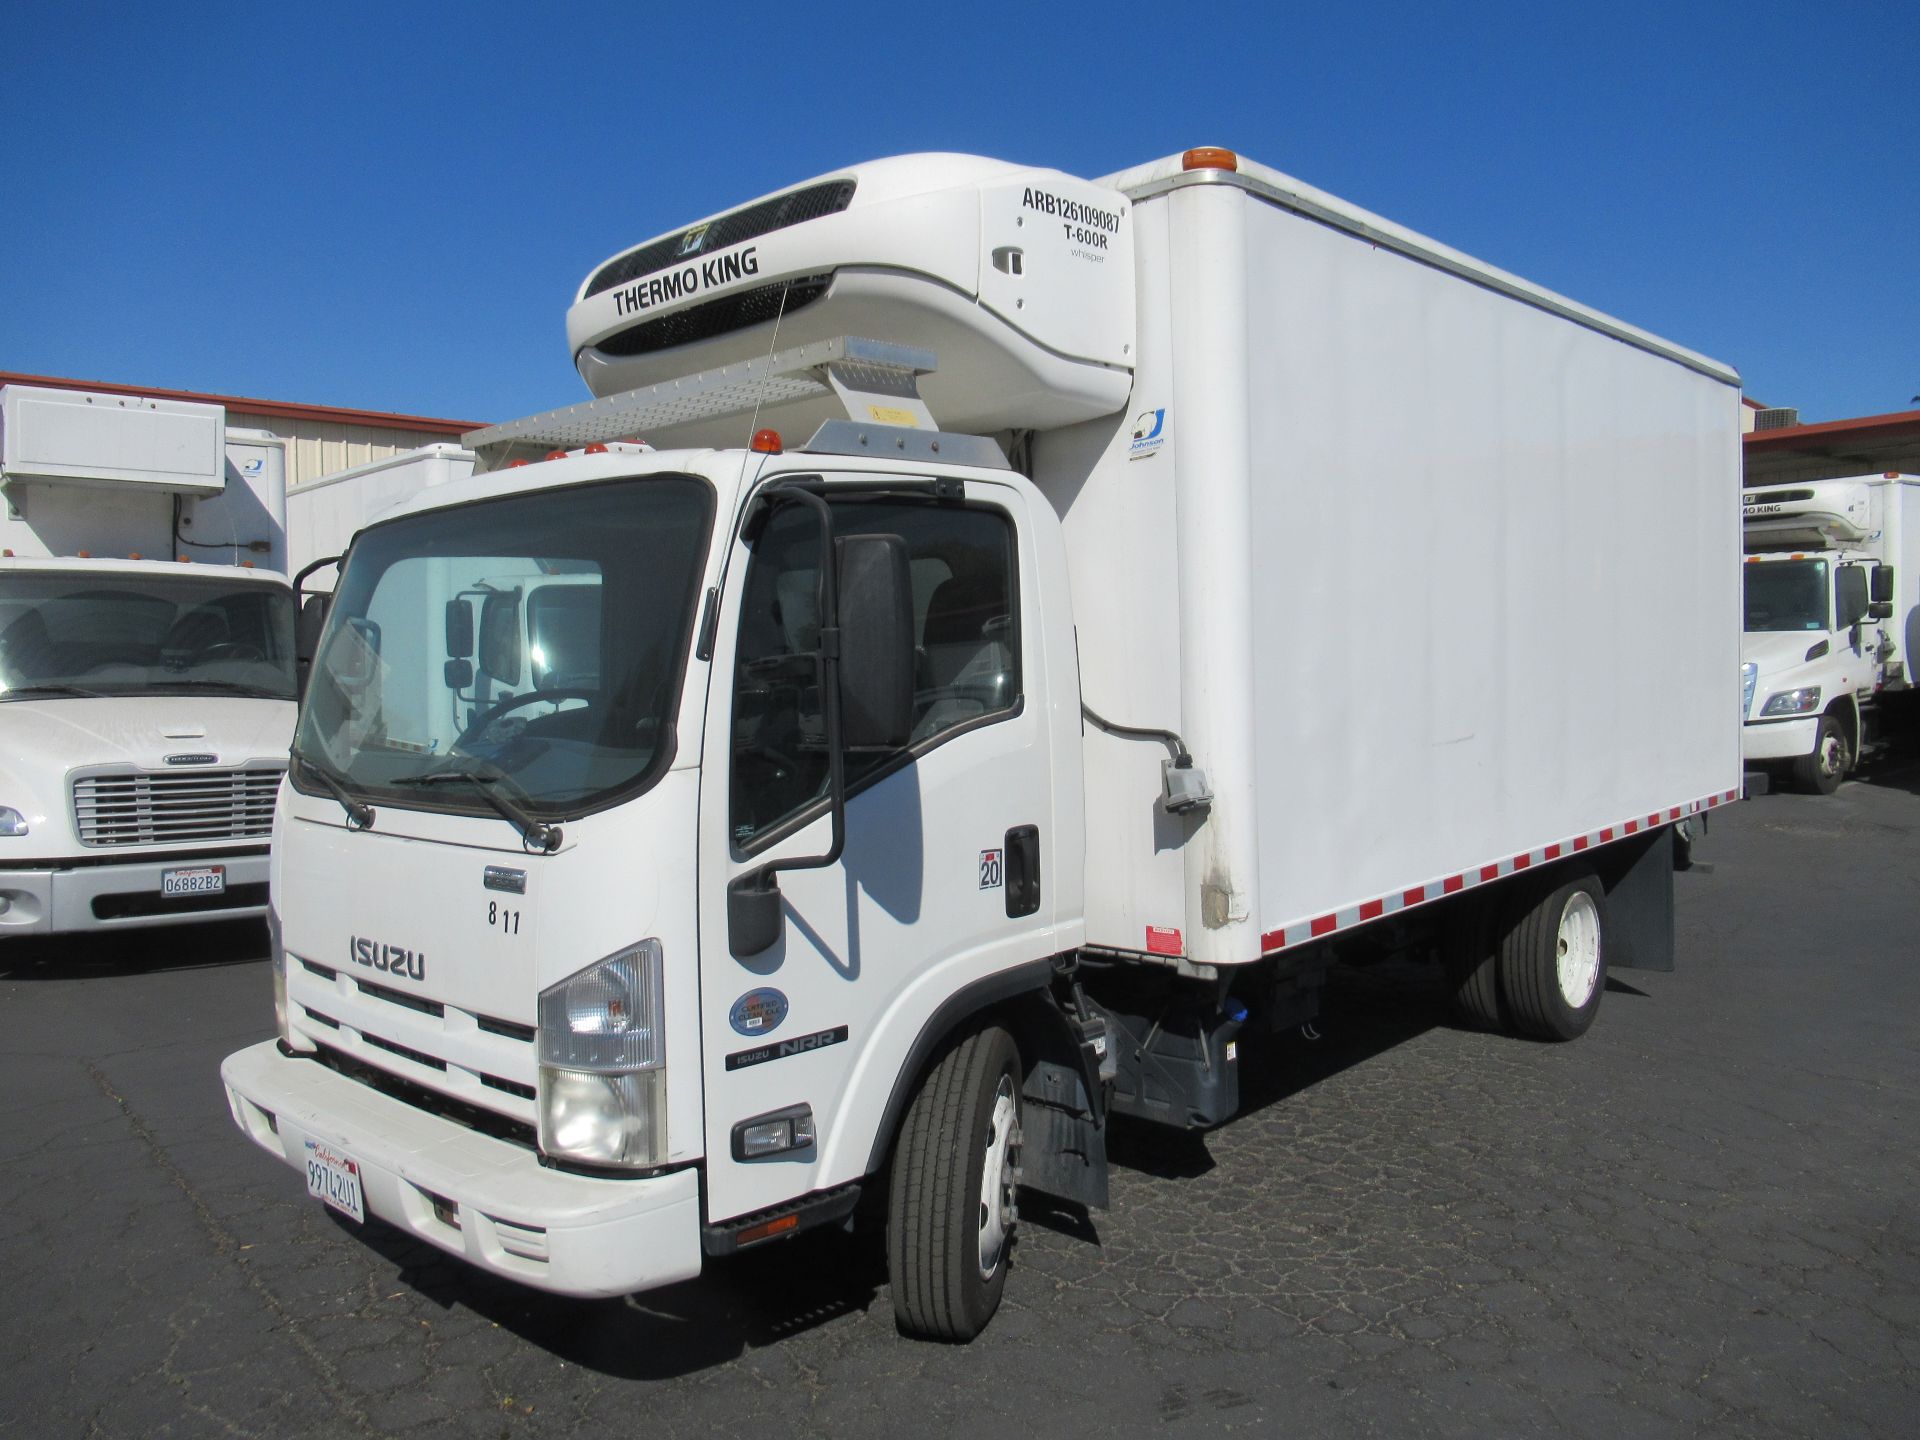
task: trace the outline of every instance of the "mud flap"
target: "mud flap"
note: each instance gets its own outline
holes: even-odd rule
[[[1673,872],[1674,842],[1671,827],[1662,827],[1649,835],[1620,842],[1602,852],[1608,863],[1599,867],[1606,891],[1607,965],[1609,969],[1675,970]]]
[[[1106,1210],[1108,1203],[1108,1174],[1104,1129],[1094,1112],[1084,1080],[1077,1067],[1041,1059],[1026,1077],[1023,1100],[1020,1184],[1028,1188],[1093,1209]]]

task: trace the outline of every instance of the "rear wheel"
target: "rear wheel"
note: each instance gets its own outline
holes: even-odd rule
[[[906,1333],[948,1340],[970,1340],[984,1329],[1001,1300],[1016,1219],[1015,1196],[1019,1155],[1022,1076],[1017,1046],[1005,1029],[990,1027],[971,1034],[949,1051],[925,1078],[904,1121],[893,1160],[888,1213],[888,1262],[897,1325]]]
[[[1494,896],[1476,893],[1458,902],[1441,938],[1450,1007],[1457,1020],[1472,1027],[1496,1031],[1506,1029],[1498,991],[1495,919],[1498,912]]]
[[[1573,877],[1540,895],[1500,942],[1498,967],[1501,990],[1514,1032],[1537,1039],[1571,1040],[1585,1033],[1595,1019],[1605,987],[1606,966],[1602,890],[1597,878],[1590,874]]]
[[[1849,766],[1849,750],[1844,732],[1837,717],[1825,713],[1820,718],[1812,751],[1794,761],[1794,777],[1800,789],[1824,795],[1835,793]]]

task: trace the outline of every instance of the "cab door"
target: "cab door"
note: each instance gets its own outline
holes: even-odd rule
[[[716,625],[701,804],[702,1014],[710,1221],[742,1216],[867,1174],[879,1123],[913,1043],[945,999],[973,982],[1054,952],[1052,770],[1041,604],[1027,505],[1041,503],[1023,486],[968,481],[962,499],[874,491],[868,474],[862,491],[827,492],[836,534],[898,534],[906,543],[914,589],[915,687],[911,742],[896,751],[848,754],[844,852],[831,866],[780,871],[782,934],[762,953],[735,957],[728,946],[727,883],[773,859],[822,856],[830,847],[825,740],[817,662],[819,518],[807,505],[778,504],[734,540]],[[806,1106],[814,1142],[782,1154],[741,1158],[735,1132],[744,1122]]]

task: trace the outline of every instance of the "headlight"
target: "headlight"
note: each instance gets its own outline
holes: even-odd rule
[[[663,1164],[666,1152],[666,1060],[662,1025],[664,1004],[662,951],[659,942],[651,938],[600,961],[540,993],[538,1001],[538,1110],[540,1146],[549,1156],[603,1166],[643,1168]]]
[[[29,834],[29,824],[22,813],[10,807],[0,806],[0,837],[9,836],[23,836]]]
[[[1751,712],[1752,702],[1757,680],[1757,662],[1745,662],[1742,666],[1742,675],[1743,695],[1741,713],[1743,717]]]
[[[1761,711],[1763,717],[1805,714],[1818,710],[1821,697],[1821,687],[1816,686],[1800,688],[1770,695]]]

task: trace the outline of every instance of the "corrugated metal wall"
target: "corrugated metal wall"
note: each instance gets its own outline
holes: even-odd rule
[[[294,485],[405,451],[457,438],[441,430],[411,430],[293,419],[282,416],[253,414],[237,409],[227,410],[227,426],[262,430],[287,439],[287,485]]]

